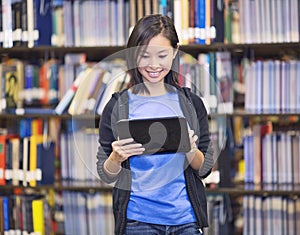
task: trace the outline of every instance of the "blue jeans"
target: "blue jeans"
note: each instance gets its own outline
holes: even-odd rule
[[[202,233],[197,227],[196,223],[190,223],[181,225],[169,226],[153,224],[146,223],[132,220],[128,220],[126,226],[125,235],[142,235],[140,234],[147,235],[202,235]]]

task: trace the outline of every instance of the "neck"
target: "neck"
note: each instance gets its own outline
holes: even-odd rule
[[[150,94],[147,95],[154,96],[158,96],[163,95],[167,93],[164,83],[145,83],[146,86]]]

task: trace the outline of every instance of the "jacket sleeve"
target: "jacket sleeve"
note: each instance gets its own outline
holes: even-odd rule
[[[213,148],[212,143],[210,137],[208,121],[208,115],[204,104],[201,98],[195,94],[191,93],[191,97],[195,108],[196,110],[199,126],[200,135],[198,139],[198,147],[200,151],[204,154],[204,162],[202,167],[199,171],[199,175],[203,178],[207,177],[210,173],[214,164],[213,153]]]
[[[116,103],[116,98],[112,97],[107,104],[103,110],[99,124],[99,136],[98,141],[97,162],[97,171],[101,180],[109,184],[115,182],[118,177],[119,176],[113,177],[111,177],[106,174],[103,169],[103,165],[106,160],[112,151],[112,148],[111,143],[116,140],[116,139],[113,133],[112,124],[112,120],[113,110]]]

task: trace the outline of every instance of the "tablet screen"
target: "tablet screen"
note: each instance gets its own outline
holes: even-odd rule
[[[185,117],[167,117],[165,118],[139,119],[130,120],[126,119],[121,120],[117,123],[117,127],[118,135],[119,139],[133,138],[135,142],[142,144],[145,149],[144,154],[152,154],[166,152],[186,152],[190,151],[190,145],[187,124]]]

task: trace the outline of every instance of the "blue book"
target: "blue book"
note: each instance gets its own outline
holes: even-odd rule
[[[196,26],[195,42],[198,44],[205,44],[206,38],[206,28],[205,30],[206,22],[206,12],[205,0],[196,0],[195,17],[195,28]]]
[[[28,29],[28,47],[38,46],[43,45],[51,45],[52,27],[52,16],[51,12],[52,10],[51,1],[53,0],[46,0],[42,1],[38,0],[28,0],[27,3],[27,7]]]
[[[10,229],[10,219],[9,202],[9,198],[5,196],[3,198],[2,196],[3,210],[3,217],[4,227],[4,231],[9,231]]]
[[[54,183],[55,179],[55,142],[51,141],[49,142],[42,143],[37,145],[37,172],[41,173],[40,177],[40,181],[38,178],[37,180],[37,184],[40,185],[51,185]]]

